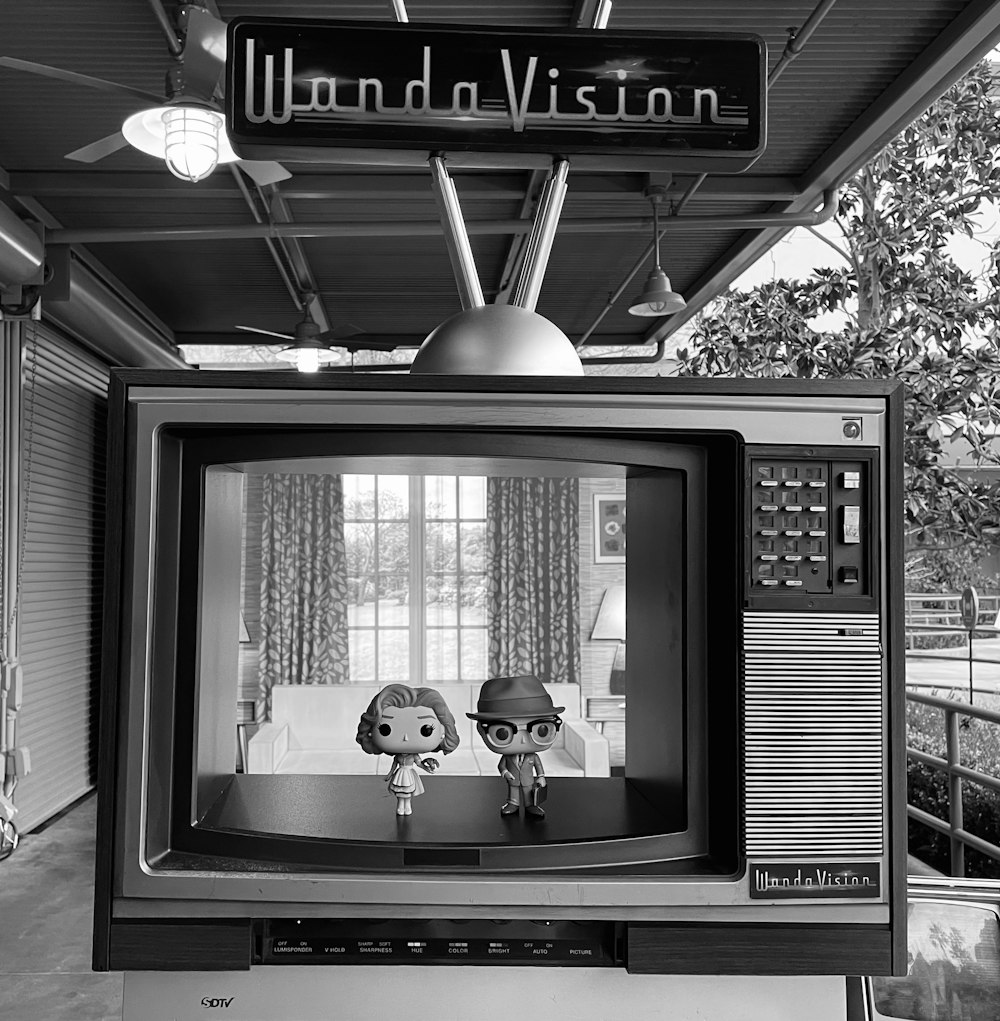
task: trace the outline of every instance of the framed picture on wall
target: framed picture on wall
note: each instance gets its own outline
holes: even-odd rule
[[[595,563],[624,563],[626,555],[626,501],[624,495],[594,494],[594,537]]]

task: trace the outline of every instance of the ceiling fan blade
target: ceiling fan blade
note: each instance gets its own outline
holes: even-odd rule
[[[105,137],[66,154],[65,158],[83,163],[94,163],[123,148],[128,144],[123,134],[119,131]]]
[[[0,56],[0,66],[35,74],[115,94],[131,97],[153,105],[162,105],[164,96],[60,68],[12,57]]]
[[[235,329],[247,332],[255,333],[263,335],[275,337],[283,340],[290,341],[295,340],[294,336],[249,326],[240,325],[236,325]]]
[[[362,329],[353,324],[347,323],[323,332],[318,335],[317,339],[325,342],[343,340],[363,333]]]
[[[335,346],[345,347],[348,351],[363,350],[390,352],[399,349],[402,345],[395,341],[387,339],[382,339],[367,335],[360,333],[336,342]]]
[[[290,178],[293,175],[280,164],[272,161],[237,160],[237,165],[256,183],[262,186],[277,183]]]
[[[191,5],[187,9],[187,18],[185,42],[182,56],[185,91],[206,99],[211,99],[218,85],[226,61],[226,25],[203,8]]]

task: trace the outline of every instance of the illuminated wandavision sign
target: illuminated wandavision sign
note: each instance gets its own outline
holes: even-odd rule
[[[651,33],[638,37],[595,31],[522,33],[504,29],[238,18],[229,27],[227,115],[230,138],[238,154],[251,158],[318,158],[332,147],[443,151],[449,153],[532,153],[589,156],[588,167],[628,157],[681,159],[691,169],[699,158],[726,171],[744,169],[764,148],[764,44],[759,38],[725,36],[686,38]]]

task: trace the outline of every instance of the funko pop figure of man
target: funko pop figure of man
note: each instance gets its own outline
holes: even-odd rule
[[[539,753],[553,746],[562,722],[558,715],[566,708],[556,706],[540,681],[533,674],[489,679],[481,686],[476,713],[465,714],[477,722],[477,729],[487,747],[501,756],[497,769],[508,784],[508,798],[499,811],[505,816],[517,814],[522,804],[528,817],[543,818],[545,813],[541,805],[547,795],[547,782]]]

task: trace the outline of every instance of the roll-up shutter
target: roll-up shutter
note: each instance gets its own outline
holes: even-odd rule
[[[98,359],[37,323],[25,326],[27,349],[22,417],[22,468],[27,495],[20,617],[21,658],[24,680],[16,743],[30,750],[32,772],[20,780],[13,798],[19,811],[15,821],[22,832],[32,829],[94,787],[96,759],[95,734],[100,651],[108,367]]]

